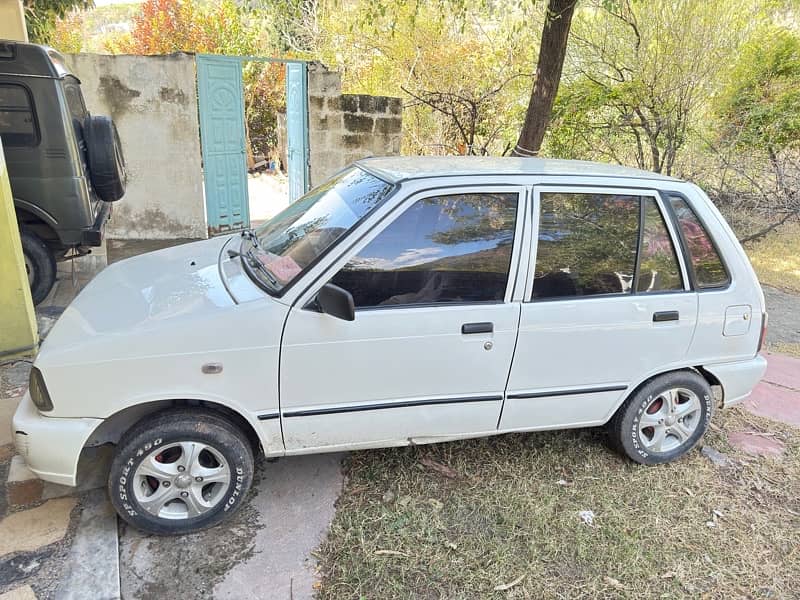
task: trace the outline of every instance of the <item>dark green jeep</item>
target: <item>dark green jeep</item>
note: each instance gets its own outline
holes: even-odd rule
[[[111,211],[111,203],[124,196],[126,178],[123,155],[115,125],[109,117],[90,115],[86,108],[78,79],[68,71],[62,56],[52,49],[37,45],[0,40],[0,132],[8,168],[26,264],[34,302],[39,304],[48,294],[56,279],[56,261],[82,256],[101,244],[104,228]]]

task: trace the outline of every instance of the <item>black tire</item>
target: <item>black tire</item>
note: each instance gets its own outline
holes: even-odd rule
[[[20,234],[26,269],[29,279],[33,303],[38,305],[48,296],[56,280],[56,261],[53,253],[44,241],[35,234],[26,229],[21,229]]]
[[[87,161],[92,185],[98,197],[102,200],[108,202],[117,201],[124,196],[127,179],[124,157],[117,129],[112,119],[106,116],[94,116],[90,115],[86,119],[83,126],[83,134],[87,150]]]
[[[633,393],[619,409],[608,425],[609,441],[614,448],[637,463],[650,465],[669,462],[682,456],[695,447],[707,430],[713,413],[713,396],[709,385],[701,375],[692,371],[677,371],[658,376],[650,380]],[[668,395],[669,390],[680,390],[675,397]],[[675,407],[674,413],[669,410],[670,405]],[[658,436],[662,430],[666,435]],[[648,422],[653,422],[654,426],[649,426]],[[692,407],[697,407],[690,413]]]
[[[160,535],[176,535],[192,533],[215,526],[235,513],[240,507],[252,483],[254,466],[252,449],[244,433],[216,412],[194,409],[175,409],[146,418],[135,425],[120,441],[109,473],[108,490],[112,504],[120,516],[131,525],[145,532]],[[219,466],[229,468],[230,483],[207,484],[215,487],[213,506],[198,516],[192,517],[166,518],[148,511],[140,502],[139,498],[146,494],[154,494],[158,491],[170,492],[170,488],[179,494],[189,494],[180,489],[188,486],[194,490],[194,477],[190,473],[188,485],[175,479],[166,486],[149,477],[142,477],[137,470],[147,458],[153,456],[155,461],[162,463],[159,457],[173,450],[178,442],[199,442],[211,448],[225,459]],[[189,505],[179,498],[173,498],[160,510],[169,510],[174,507],[187,509]],[[168,466],[181,463],[178,459],[162,461]],[[162,453],[153,454],[162,448]]]

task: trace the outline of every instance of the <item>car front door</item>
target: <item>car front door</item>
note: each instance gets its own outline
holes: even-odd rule
[[[290,453],[322,449],[398,445],[496,431],[517,334],[520,304],[512,299],[519,256],[525,188],[500,186],[487,188],[458,188],[417,194],[408,199],[368,233],[295,302],[286,322],[282,344],[280,376],[281,417],[286,448]],[[313,301],[317,291],[327,281],[347,290],[354,297],[355,321],[345,321],[320,312]]]
[[[659,193],[639,189],[535,186],[533,207],[535,265],[531,270],[521,311],[519,338],[508,383],[507,396],[500,424],[500,430],[551,428],[599,425],[608,420],[618,405],[644,377],[683,365],[697,322],[697,294],[691,291],[676,232]]]

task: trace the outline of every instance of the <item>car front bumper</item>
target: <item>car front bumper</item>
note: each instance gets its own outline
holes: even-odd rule
[[[14,437],[17,453],[23,457],[29,469],[43,480],[70,486],[76,486],[78,460],[84,445],[93,431],[100,425],[102,419],[82,418],[62,418],[48,417],[40,415],[27,392],[18,407],[12,421],[12,433]]]
[[[723,390],[723,406],[728,407],[736,404],[748,397],[765,374],[767,366],[767,361],[762,355],[758,355],[754,358],[749,360],[715,364],[704,365],[704,369],[714,375],[719,381]]]

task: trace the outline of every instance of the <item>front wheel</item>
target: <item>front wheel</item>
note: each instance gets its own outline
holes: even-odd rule
[[[713,410],[713,397],[710,387],[703,377],[692,371],[678,371],[655,377],[630,396],[617,412],[609,425],[610,441],[614,447],[636,462],[644,464],[658,464],[675,460],[690,451],[700,440],[708,428]]]
[[[252,483],[254,464],[250,444],[242,432],[221,416],[209,411],[173,410],[145,419],[134,427],[121,441],[111,467],[108,486],[111,501],[120,516],[130,524],[148,533],[171,535],[191,533],[214,526],[238,510]]]

